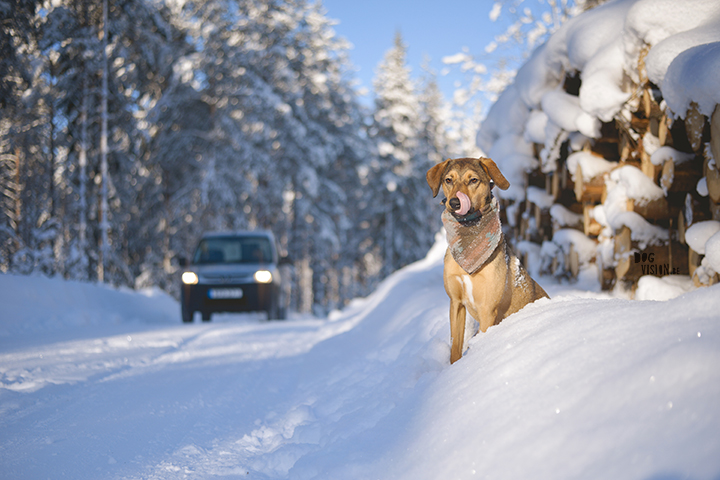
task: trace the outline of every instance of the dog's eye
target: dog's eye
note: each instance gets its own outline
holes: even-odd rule
[[[450,178],[446,178],[445,181],[446,184],[450,184],[452,183],[452,179]]]
[[[476,178],[472,178],[469,180],[469,184],[475,184],[479,182],[480,181]]]

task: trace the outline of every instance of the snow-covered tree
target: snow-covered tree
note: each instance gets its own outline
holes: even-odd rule
[[[57,205],[53,179],[56,167],[56,151],[54,147],[55,118],[52,97],[48,95],[49,82],[42,75],[45,63],[37,59],[37,32],[34,20],[39,1],[7,1],[0,4],[0,216],[0,226],[0,268],[28,273],[35,270],[48,274],[54,273],[53,242],[58,226],[55,216]]]
[[[319,4],[299,0],[226,2],[211,0],[176,6],[177,25],[189,31],[196,52],[187,54],[177,63],[170,87],[155,109],[156,126],[153,149],[164,170],[183,171],[187,174],[169,176],[168,194],[172,204],[184,210],[177,216],[188,242],[202,230],[253,227],[271,228],[282,240],[296,265],[297,283],[303,285],[303,291],[294,290],[293,304],[307,310],[325,302],[328,277],[338,278],[338,273],[357,257],[348,253],[347,231],[354,227],[347,200],[360,188],[356,165],[368,158],[371,145],[362,135],[363,119],[347,75],[346,43],[336,37]],[[197,121],[184,121],[172,105],[188,103]],[[178,159],[178,147],[197,153]]]
[[[473,52],[466,46],[461,51],[443,58],[443,63],[459,70],[464,74],[465,79],[455,92],[453,102],[459,118],[476,120],[480,109],[480,117],[484,116],[482,101],[494,102],[502,91],[513,81],[517,69],[536,47],[540,45],[567,20],[586,10],[605,2],[607,0],[496,0],[488,14],[492,22],[504,28],[503,32],[493,38],[481,52]]]
[[[370,134],[378,149],[379,162],[372,166],[373,174],[377,179],[377,186],[373,194],[377,200],[368,203],[374,208],[371,215],[374,228],[383,239],[382,260],[385,275],[417,259],[426,252],[432,243],[432,239],[428,240],[425,234],[430,227],[430,218],[426,192],[425,173],[429,167],[428,146],[421,144],[422,119],[420,101],[406,61],[407,48],[398,32],[393,45],[378,67],[376,76],[373,82],[376,95],[375,106]]]
[[[74,278],[90,278],[89,265],[98,259],[90,245],[97,245],[98,220],[97,199],[97,176],[98,88],[100,72],[98,59],[102,51],[99,40],[102,8],[96,2],[78,1],[52,2],[30,17],[31,34],[15,36],[15,42],[25,42],[22,49],[31,68],[22,91],[22,110],[11,120],[10,141],[16,143],[10,150],[20,166],[16,171],[22,191],[33,198],[32,202],[17,201],[23,220],[34,226],[31,231],[41,236],[43,245],[50,244],[49,255],[45,245],[38,254],[27,254],[38,249],[32,246],[26,229],[24,238],[15,240],[14,256],[22,255],[26,270],[39,270],[48,273],[58,273]],[[112,282],[127,283],[130,279],[128,229],[134,189],[142,188],[134,171],[139,160],[138,139],[142,138],[137,125],[140,99],[158,83],[152,76],[162,70],[158,45],[166,42],[158,34],[162,21],[158,11],[144,1],[115,3],[110,1],[108,29],[110,64],[109,94],[110,142],[109,157],[111,174],[119,175],[116,182],[108,188],[112,196],[108,216],[117,215],[118,226],[113,233]],[[31,216],[30,207],[42,210]],[[29,139],[34,134],[39,140]],[[43,232],[36,230],[44,225]]]
[[[107,268],[102,272],[109,282],[139,287],[156,285],[171,291],[177,289],[175,257],[187,254],[201,233],[211,230],[265,227],[274,230],[295,263],[294,308],[328,310],[373,286],[366,255],[377,242],[364,214],[368,165],[377,163],[376,147],[366,134],[366,114],[359,105],[352,84],[345,42],[337,37],[320,4],[305,0],[200,0],[193,2],[108,0],[107,23],[101,3],[88,0],[58,0],[35,12],[34,2],[26,2],[27,21],[5,21],[3,33],[11,32],[14,63],[0,65],[0,82],[10,94],[2,100],[18,108],[12,115],[0,110],[0,178],[2,182],[1,267],[4,271],[58,273],[74,279],[93,280],[99,275],[100,249],[105,244]],[[107,92],[108,172],[104,176],[100,166],[102,92]],[[107,75],[102,72],[103,50],[108,54]],[[0,2],[0,15],[13,2]],[[108,221],[108,242],[100,241]],[[107,208],[102,201],[104,185],[107,189]]]

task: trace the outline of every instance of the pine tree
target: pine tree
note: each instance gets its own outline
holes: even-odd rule
[[[87,279],[100,273],[98,251],[102,243],[102,223],[109,221],[112,226],[107,247],[108,278],[112,283],[131,284],[136,273],[127,265],[134,265],[135,249],[146,251],[146,245],[136,245],[132,231],[139,220],[134,209],[136,194],[152,183],[143,172],[141,119],[147,104],[156,100],[171,62],[168,58],[170,44],[178,38],[163,20],[162,12],[140,0],[132,2],[109,2],[107,30],[109,65],[107,78],[108,116],[108,175],[101,177],[98,154],[101,119],[98,112],[102,93],[102,3],[77,0],[56,3],[39,18],[41,54],[50,60],[45,76],[51,80],[56,113],[64,127],[55,133],[58,145],[62,145],[64,156],[63,173],[68,177],[59,179],[64,198],[62,244],[67,256],[65,273],[69,278]],[[108,188],[109,201],[106,207],[97,200],[100,188]]]
[[[376,193],[380,200],[379,207],[374,216],[375,229],[383,235],[383,274],[387,275],[393,271],[416,260],[426,253],[433,241],[427,238],[426,231],[431,228],[427,198],[424,191],[425,173],[429,167],[428,148],[421,145],[421,118],[420,103],[406,61],[407,48],[398,32],[393,47],[386,54],[378,69],[374,83],[376,102],[370,134],[377,145],[380,159],[373,172],[378,178],[380,191]]]
[[[44,62],[37,60],[37,32],[34,20],[38,2],[29,0],[21,1],[4,1],[0,6],[0,203],[0,220],[0,244],[2,252],[0,259],[0,269],[28,273],[35,270],[48,274],[54,273],[53,242],[58,226],[55,211],[57,205],[54,178],[56,166],[56,152],[53,144],[55,123],[52,98],[48,96],[48,82],[42,77]]]
[[[337,271],[345,267],[347,243],[343,241],[353,223],[348,221],[347,194],[360,188],[354,165],[365,158],[370,144],[361,136],[362,118],[353,92],[349,86],[344,43],[336,38],[319,5],[303,1],[245,1],[228,8],[227,2],[211,0],[184,5],[175,15],[203,51],[185,56],[178,66],[170,88],[159,105],[164,112],[155,112],[159,120],[178,115],[171,106],[182,99],[204,122],[160,121],[155,137],[157,158],[163,158],[180,145],[197,152],[173,167],[186,171],[186,186],[173,182],[168,194],[183,193],[173,204],[186,209],[175,218],[202,216],[202,221],[186,225],[185,231],[201,226],[197,232],[180,235],[187,239],[200,234],[199,230],[253,227],[271,228],[283,241],[298,270],[295,278],[305,291],[295,290],[294,305],[309,310],[315,305],[325,308],[328,297],[336,294],[326,295],[328,278],[338,278]],[[338,292],[338,284],[328,290]]]
[[[88,0],[58,0],[37,13],[28,9],[28,34],[14,37],[16,52],[22,52],[0,78],[0,84],[8,87],[7,105],[18,107],[13,116],[0,112],[0,166],[2,218],[0,267],[2,271],[60,273],[69,278],[92,280],[98,277],[100,261],[107,263],[101,274],[111,283],[141,287],[154,285],[177,291],[177,256],[188,252],[200,234],[211,229],[272,228],[296,263],[295,306],[323,312],[372,287],[367,253],[375,250],[375,234],[366,216],[369,165],[378,164],[375,147],[365,134],[365,115],[352,88],[345,41],[336,37],[320,4],[304,0],[206,0],[162,3],[139,0],[108,0],[107,22],[103,22],[102,4]],[[103,92],[107,92],[107,175],[100,167],[101,108]],[[107,76],[102,69],[102,51],[108,52]],[[101,241],[105,221],[109,222],[108,241]],[[103,186],[107,186],[107,207],[101,202]],[[108,247],[101,259],[101,245]]]

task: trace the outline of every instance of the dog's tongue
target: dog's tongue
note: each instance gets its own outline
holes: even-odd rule
[[[456,211],[456,214],[462,216],[466,215],[469,211],[471,207],[471,203],[469,197],[465,194],[461,192],[457,192],[457,197],[460,201],[460,209]]]

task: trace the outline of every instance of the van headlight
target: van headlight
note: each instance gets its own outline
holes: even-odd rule
[[[198,277],[195,273],[190,271],[187,271],[182,274],[181,280],[182,279],[183,284],[190,285],[194,285],[198,283]]]
[[[273,279],[273,276],[271,272],[266,270],[258,270],[254,275],[255,282],[267,284],[265,283],[271,283]]]

